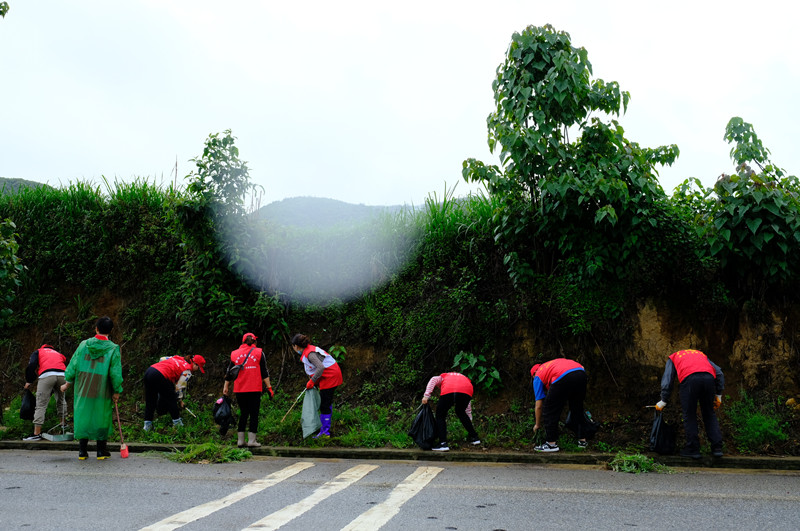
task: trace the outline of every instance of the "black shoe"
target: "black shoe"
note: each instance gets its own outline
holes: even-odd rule
[[[101,441],[97,440],[97,459],[102,460],[110,458],[111,455],[107,448],[107,441]]]
[[[468,443],[472,445],[480,445],[481,443],[480,439],[476,437],[469,437],[467,440]]]
[[[723,451],[720,449],[714,449],[716,450],[712,450],[712,456],[718,458],[724,457],[723,456]]]
[[[35,434],[30,436],[23,438],[24,441],[39,441],[44,439],[42,435],[40,434]]]
[[[680,456],[683,457],[688,457],[697,460],[702,458],[702,456],[698,451],[694,450],[688,450],[684,449],[680,451]]]
[[[448,442],[442,442],[437,445],[432,447],[432,450],[435,451],[444,452],[449,451],[449,447],[447,443]]]
[[[78,456],[79,460],[86,460],[88,457],[88,439],[79,439],[79,454]]]

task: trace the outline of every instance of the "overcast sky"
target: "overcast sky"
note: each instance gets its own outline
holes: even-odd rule
[[[709,187],[720,173],[734,170],[723,135],[727,120],[736,115],[751,123],[778,165],[796,175],[800,169],[800,152],[795,127],[800,117],[800,36],[792,2],[765,0],[758,2],[526,1],[478,1],[328,2],[165,0],[9,0],[10,12],[0,22],[0,175],[63,185],[79,180],[146,178],[159,184],[173,181],[176,162],[179,183],[194,168],[189,159],[201,155],[207,135],[231,128],[253,181],[266,189],[261,205],[288,197],[311,195],[370,205],[422,204],[427,196],[457,185],[456,196],[472,190],[461,178],[461,163],[468,156],[496,164],[487,147],[486,116],[493,110],[492,80],[515,30],[548,23],[571,34],[574,47],[586,47],[597,78],[617,82],[632,95],[627,114],[620,119],[629,139],[649,147],[677,143],[682,154],[674,167],[661,169],[660,183],[668,193],[687,176],[698,177]]]

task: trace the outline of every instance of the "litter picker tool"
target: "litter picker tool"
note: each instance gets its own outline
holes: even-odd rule
[[[74,440],[74,433],[66,431],[66,425],[65,418],[62,417],[61,426],[60,424],[61,434],[57,434],[51,433],[60,426],[55,426],[46,432],[42,433],[42,437],[47,440],[55,442],[71,441]]]
[[[124,442],[122,434],[121,425],[118,409],[116,402],[115,403],[115,408],[118,424],[120,439],[120,454],[121,458],[127,458],[129,455],[129,450],[127,446]]]
[[[197,418],[197,417],[189,408],[185,407],[183,408],[195,418]]]
[[[286,417],[306,391],[306,389],[303,389],[303,390],[289,409],[281,420],[281,424],[284,421]]]

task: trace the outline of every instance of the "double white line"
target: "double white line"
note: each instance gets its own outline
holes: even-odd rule
[[[238,491],[218,500],[214,500],[179,513],[142,529],[141,531],[170,531],[209,515],[238,501],[285,480],[314,465],[308,462],[298,462],[259,480],[250,483]],[[377,529],[384,525],[399,512],[400,507],[419,492],[443,469],[436,467],[420,467],[396,487],[390,494],[386,501],[373,507],[361,515],[342,530],[351,531],[362,529]],[[248,526],[247,530],[275,530],[308,511],[322,501],[348,487],[379,466],[363,464],[349,469],[315,490],[312,494],[302,500],[277,511]]]

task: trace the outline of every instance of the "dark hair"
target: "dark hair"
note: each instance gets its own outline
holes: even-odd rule
[[[251,345],[255,344],[257,340],[253,335],[249,336],[245,339],[244,343],[248,345],[248,346]]]
[[[302,334],[295,334],[291,341],[292,345],[295,345],[303,348],[307,347],[310,341],[308,337]]]
[[[105,335],[109,334],[112,330],[114,325],[110,317],[105,316],[98,319],[96,324],[96,328],[99,333]]]

